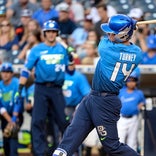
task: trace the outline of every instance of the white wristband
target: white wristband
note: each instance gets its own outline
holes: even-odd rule
[[[0,110],[0,114],[3,115],[3,113],[7,112],[7,111],[3,106]]]

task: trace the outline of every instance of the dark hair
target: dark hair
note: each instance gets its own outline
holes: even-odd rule
[[[36,35],[36,37],[40,43],[42,40],[41,35],[41,31],[37,29],[36,30],[32,30],[31,32],[35,37]]]
[[[97,4],[96,7],[97,8],[103,8],[103,10],[107,11],[107,5],[105,3],[101,2]]]

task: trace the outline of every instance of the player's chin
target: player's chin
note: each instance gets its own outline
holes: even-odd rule
[[[113,37],[109,37],[109,39],[111,42],[115,42],[115,38]]]
[[[50,44],[51,43],[54,43],[56,41],[54,40],[56,39],[53,38],[49,39]]]

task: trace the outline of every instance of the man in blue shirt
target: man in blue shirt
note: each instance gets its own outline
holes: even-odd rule
[[[0,82],[0,106],[1,122],[2,126],[1,124],[3,135],[3,145],[5,156],[18,156],[17,150],[18,146],[18,136],[13,136],[6,133],[4,134],[5,129],[7,126],[7,125],[11,126],[15,126],[17,123],[20,127],[22,125],[23,121],[23,104],[22,100],[21,103],[15,103],[15,101],[14,97],[18,89],[19,83],[18,78],[14,77],[13,76],[13,68],[11,63],[5,62],[4,62],[1,67],[1,76],[2,80]]]
[[[43,33],[45,38],[45,41],[32,48],[30,54],[26,63],[24,69],[22,69],[20,78],[19,95],[29,76],[30,71],[35,67],[35,83],[34,100],[34,104],[32,114],[32,134],[33,148],[34,156],[44,156],[46,147],[45,132],[45,127],[48,110],[56,115],[54,117],[59,127],[61,132],[63,132],[68,124],[64,111],[65,105],[65,100],[62,91],[62,86],[64,82],[65,74],[65,67],[68,61],[68,55],[67,51],[60,43],[56,42],[56,38],[59,33],[59,27],[56,21],[48,21],[44,23],[43,29]]]
[[[105,23],[101,25],[102,30],[108,34],[108,38],[103,38],[100,42],[98,48],[100,58],[97,64],[94,75],[92,85],[92,89],[89,95],[84,98],[81,102],[76,112],[71,124],[69,125],[64,134],[63,138],[58,147],[54,152],[52,156],[71,156],[86,137],[91,130],[95,127],[99,136],[99,138],[103,146],[105,151],[112,156],[138,156],[139,154],[125,144],[119,142],[118,134],[117,129],[117,122],[120,116],[121,103],[117,95],[118,95],[119,91],[123,86],[131,73],[137,66],[141,62],[142,58],[142,52],[140,48],[129,41],[133,33],[134,29],[136,29],[136,21],[129,17],[121,14],[118,14],[113,16],[109,19],[109,23]]]
[[[142,64],[148,64],[153,65],[151,64],[156,64],[156,35],[152,34],[151,36],[150,34],[147,38],[147,49],[148,47],[147,52],[144,52],[143,55],[143,59],[141,63]]]
[[[52,1],[50,0],[41,0],[41,8],[34,12],[33,16],[31,17],[34,19],[38,22],[41,28],[43,27],[44,22],[45,22],[51,19],[55,19],[58,18],[59,14],[52,5]]]
[[[66,102],[66,106],[65,111],[68,116],[70,116],[70,119],[72,119],[73,115],[74,112],[76,107],[87,94],[89,94],[90,88],[90,86],[86,77],[81,73],[75,69],[75,63],[72,55],[70,55],[68,66],[67,65],[66,70],[65,79],[63,87],[63,92]],[[81,81],[81,86],[80,84]]]

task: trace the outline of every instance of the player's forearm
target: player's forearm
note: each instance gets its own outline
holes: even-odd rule
[[[19,82],[19,84],[24,85],[28,82],[27,81],[28,78],[21,76]]]
[[[6,122],[10,122],[11,121],[11,117],[7,112],[3,112],[2,116],[8,121]]]
[[[25,85],[29,77],[30,73],[30,72],[27,68],[23,68],[21,71],[20,77],[19,84],[24,85]]]

